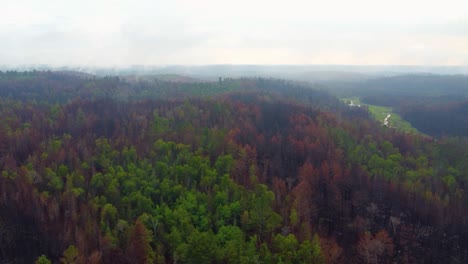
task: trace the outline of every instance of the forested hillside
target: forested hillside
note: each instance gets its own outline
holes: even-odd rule
[[[401,133],[372,121],[365,109],[349,107],[317,87],[271,79],[221,79],[216,82],[187,83],[158,80],[110,77],[102,78],[70,72],[3,72],[0,78],[0,263],[144,263],[468,263],[468,197],[464,192],[468,182],[468,139],[447,137],[440,139]]]

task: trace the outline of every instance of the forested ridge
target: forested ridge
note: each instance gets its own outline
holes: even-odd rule
[[[221,79],[217,82],[183,83],[123,77],[98,77],[70,72],[1,72],[0,77],[0,263],[182,263],[464,263],[468,261],[468,199],[464,191],[468,178],[468,139],[452,137],[435,138],[398,132],[372,121],[365,109],[349,107],[320,88],[279,80],[258,78],[236,79]]]

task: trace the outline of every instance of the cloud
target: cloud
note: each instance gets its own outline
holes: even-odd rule
[[[307,63],[322,64],[466,64],[468,27],[468,10],[462,0],[448,0],[444,2],[423,0],[405,1],[401,0],[389,1],[362,0],[348,1],[316,1],[294,0],[287,1],[263,0],[251,1],[243,0],[233,1],[185,0],[163,1],[97,1],[85,0],[76,2],[51,0],[46,5],[38,1],[19,0],[7,2],[0,11],[1,20],[0,27],[0,61],[7,64],[99,65],[156,64],[208,64],[212,63],[287,64]]]

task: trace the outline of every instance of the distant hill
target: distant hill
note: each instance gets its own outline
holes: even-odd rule
[[[297,80],[314,82],[333,81],[337,80],[358,81],[362,81],[367,80],[374,77],[373,75],[356,72],[348,71],[309,71],[301,73],[295,75],[291,75],[287,77]]]
[[[207,80],[178,74],[156,74],[154,75],[136,75],[124,76],[123,78],[127,80],[136,81],[134,80],[147,81],[158,80],[170,82],[185,83],[194,83],[207,82]]]
[[[42,70],[65,71],[77,71],[90,73],[94,75],[104,76],[115,75],[123,76],[134,75],[158,75],[173,74],[193,77],[196,78],[215,80],[219,77],[270,77],[290,79],[314,81],[337,80],[349,81],[362,80],[362,78],[367,76],[372,77],[393,76],[411,73],[416,74],[423,74],[427,73],[449,75],[460,74],[468,74],[468,66],[416,66],[394,65],[387,66],[377,65],[249,65],[227,64],[213,64],[211,65],[168,65],[164,66],[152,65],[137,65],[125,67],[92,67],[88,66],[62,67],[55,67],[44,65],[29,65],[13,67],[0,66],[0,70],[12,70],[21,71]]]

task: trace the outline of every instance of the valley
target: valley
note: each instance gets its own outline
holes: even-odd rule
[[[400,131],[411,133],[421,133],[417,129],[413,127],[410,123],[404,120],[401,116],[394,112],[392,108],[390,107],[366,104],[361,102],[360,98],[354,97],[349,98],[341,98],[342,101],[348,104],[348,106],[355,107],[362,107],[368,109],[368,110],[373,118],[384,126],[394,128]]]

